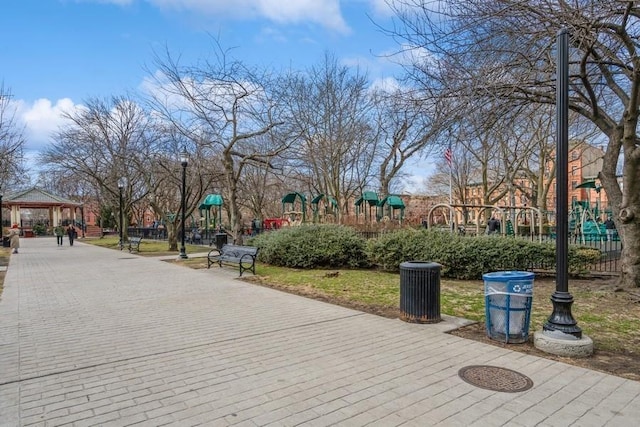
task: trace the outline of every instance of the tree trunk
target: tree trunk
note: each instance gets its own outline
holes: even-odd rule
[[[177,222],[167,222],[166,230],[167,232],[167,236],[169,247],[169,251],[178,251],[178,244],[177,239],[178,235],[177,230]]]
[[[623,224],[618,230],[622,244],[620,285],[624,287],[640,287],[640,228],[637,219],[629,223]],[[625,216],[624,208],[620,215]]]
[[[603,165],[599,177],[606,192],[622,247],[621,256],[621,275],[619,283],[621,287],[640,287],[640,161],[635,150],[637,114],[625,114],[625,120],[622,126],[616,127],[609,137],[609,143],[603,159]],[[624,149],[623,184],[619,186],[616,170],[622,146]]]

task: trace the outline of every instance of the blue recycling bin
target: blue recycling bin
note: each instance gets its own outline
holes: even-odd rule
[[[485,295],[486,329],[489,338],[507,343],[523,343],[528,341],[531,310],[533,295],[534,273],[523,271],[502,271],[483,274]]]

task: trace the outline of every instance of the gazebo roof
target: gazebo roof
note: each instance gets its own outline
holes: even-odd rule
[[[221,195],[215,194],[210,194],[206,196],[206,197],[203,201],[199,207],[199,209],[208,209],[213,206],[222,206],[223,204],[223,199]]]
[[[297,192],[293,192],[286,194],[282,199],[282,204],[289,203],[294,203],[297,196],[298,197],[299,197],[302,202],[306,204],[306,198],[304,194]]]
[[[23,208],[40,208],[53,206],[74,207],[80,206],[83,204],[53,194],[43,189],[35,187],[29,189],[15,192],[8,194],[3,197],[3,205],[10,206],[17,205]]]
[[[403,201],[399,196],[395,195],[389,195],[379,202],[379,206],[384,206],[386,204],[391,207],[395,209],[401,209],[405,208],[405,205]]]
[[[363,202],[367,202],[370,206],[375,206],[379,203],[378,197],[376,193],[372,191],[364,191],[361,196],[355,203],[356,206],[360,206]]]

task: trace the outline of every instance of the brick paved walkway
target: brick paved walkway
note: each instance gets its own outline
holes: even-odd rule
[[[95,247],[78,241],[74,246],[57,247],[54,238],[23,239],[19,255],[12,255],[0,304],[0,426],[124,426],[195,425],[218,426],[328,426],[468,426],[631,426],[640,421],[640,383],[452,336],[441,332],[451,324],[417,325],[379,317],[237,281],[231,269],[194,270],[137,255]],[[511,368],[532,378],[534,387],[521,393],[494,392],[471,386],[458,377],[458,369],[475,363]]]

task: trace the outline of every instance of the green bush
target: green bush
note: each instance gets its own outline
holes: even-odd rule
[[[38,223],[36,224],[34,224],[32,229],[34,234],[40,236],[46,235],[47,233],[47,228],[44,224]]]
[[[401,263],[407,261],[433,261],[442,265],[441,276],[465,280],[482,278],[482,274],[494,271],[543,269],[554,271],[556,260],[554,243],[539,243],[520,239],[495,236],[463,237],[443,230],[406,229],[384,234],[378,238],[366,241],[354,230],[348,227],[333,225],[303,225],[261,234],[251,240],[251,244],[260,248],[258,259],[262,262],[274,265],[294,268],[343,267],[353,268],[375,266],[388,271],[398,271]],[[570,274],[582,274],[589,271],[589,265],[599,261],[600,250],[570,245],[568,258]]]
[[[262,262],[283,267],[303,268],[332,267],[330,268],[346,267],[353,268],[369,266],[365,250],[366,242],[356,231],[348,227],[333,225],[303,225],[299,227],[290,227],[262,234],[252,239],[251,244],[260,248],[258,259]]]
[[[483,273],[505,270],[529,270],[533,267],[553,270],[555,266],[555,243],[541,243],[512,238],[504,238],[497,236],[463,237],[445,231],[423,230],[403,230],[398,232],[390,233],[368,242],[367,251],[371,263],[385,270],[396,272],[403,261],[433,261],[442,265],[441,276],[459,279],[481,279]],[[588,265],[598,260],[599,251],[589,248],[571,247],[569,253],[569,273],[577,274],[588,271]]]
[[[569,246],[568,265],[568,269],[571,274],[582,275],[590,272],[590,265],[599,262],[601,258],[601,252],[597,249],[589,247],[577,246]]]

